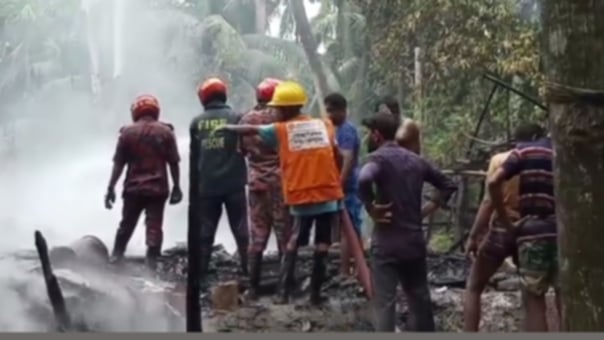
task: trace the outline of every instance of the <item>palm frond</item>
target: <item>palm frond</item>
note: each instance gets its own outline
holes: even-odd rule
[[[263,79],[269,77],[284,78],[293,71],[295,72],[288,63],[276,58],[264,50],[252,49],[247,49],[243,55],[243,59],[247,61],[242,69],[238,70],[242,77],[252,84],[257,84]]]

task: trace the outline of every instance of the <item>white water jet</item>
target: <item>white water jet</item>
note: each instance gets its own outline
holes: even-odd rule
[[[113,0],[113,16],[113,45],[114,43],[113,50],[114,56],[113,64],[114,68],[113,77],[115,78],[119,77],[122,73],[123,65],[123,47],[124,25],[124,19],[126,8],[126,0]]]
[[[82,0],[81,7],[85,14],[87,27],[87,41],[90,61],[91,73],[90,75],[91,79],[91,90],[94,95],[98,95],[101,90],[99,59],[99,52],[98,45],[95,38],[93,20],[91,12],[93,6],[99,3],[99,0]]]

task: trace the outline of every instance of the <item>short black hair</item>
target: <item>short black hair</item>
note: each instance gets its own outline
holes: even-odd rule
[[[545,135],[545,129],[538,124],[534,123],[521,123],[516,129],[514,133],[514,140],[518,142],[529,142],[541,138]]]
[[[399,121],[394,115],[386,113],[376,113],[369,117],[362,120],[362,125],[366,127],[371,130],[375,130],[379,132],[385,139],[391,141],[395,139],[396,133],[399,127]]]
[[[324,104],[327,105],[331,106],[333,109],[337,110],[342,111],[347,109],[347,101],[345,97],[341,94],[339,93],[331,93],[324,98]]]
[[[401,111],[400,110],[400,106],[398,101],[395,97],[391,96],[386,96],[382,98],[381,98],[379,102],[377,103],[375,108],[375,112],[379,111],[381,105],[386,105],[391,112],[395,115],[400,115]]]

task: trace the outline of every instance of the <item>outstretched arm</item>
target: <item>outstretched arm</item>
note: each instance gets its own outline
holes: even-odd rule
[[[259,134],[262,126],[256,125],[239,125],[229,124],[221,127],[220,129],[237,133],[243,135],[255,135]]]

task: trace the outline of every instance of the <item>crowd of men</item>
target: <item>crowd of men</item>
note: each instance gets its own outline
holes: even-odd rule
[[[227,104],[227,85],[218,78],[210,78],[197,89],[203,111],[190,124],[189,200],[194,206],[189,216],[198,225],[201,248],[198,255],[201,279],[206,276],[216,233],[224,205],[240,259],[242,275],[249,277],[248,299],[257,299],[264,255],[271,231],[275,232],[281,262],[278,303],[288,303],[293,288],[298,249],[310,243],[311,231],[314,227],[314,258],[310,284],[312,304],[319,305],[326,299],[320,293],[326,274],[327,253],[333,242],[341,242],[341,274],[352,275],[350,239],[340,238],[343,212],[347,214],[360,241],[363,207],[373,222],[370,261],[376,331],[395,331],[395,297],[398,284],[402,286],[410,312],[408,330],[430,332],[435,328],[427,276],[427,245],[421,223],[456,192],[456,184],[421,156],[420,128],[413,120],[402,117],[398,103],[391,99],[382,100],[370,117],[363,119],[368,155],[361,166],[359,159],[361,141],[357,129],[347,117],[347,99],[336,92],[323,98],[328,119],[313,118],[302,111],[308,100],[304,87],[295,82],[267,78],[256,88],[257,105],[241,116]],[[507,257],[514,256],[524,285],[527,330],[546,330],[544,294],[556,282],[556,232],[551,165],[551,143],[539,126],[527,125],[519,128],[516,134],[517,146],[506,153],[494,156],[488,169],[487,191],[466,246],[466,251],[474,260],[467,286],[464,310],[466,331],[477,331],[480,319],[480,296],[489,279]],[[184,198],[180,187],[179,158],[173,126],[159,120],[160,107],[156,97],[145,95],[137,98],[131,108],[133,122],[121,129],[114,157],[114,164],[104,203],[109,210],[116,199],[115,186],[125,167],[127,171],[124,183],[122,217],[115,239],[111,260],[117,262],[121,260],[140,216],[145,211],[147,262],[152,270],[161,252],[163,215],[166,202],[177,204]],[[423,183],[428,183],[436,189],[436,194],[422,204]],[[168,168],[173,179],[169,189]]]

